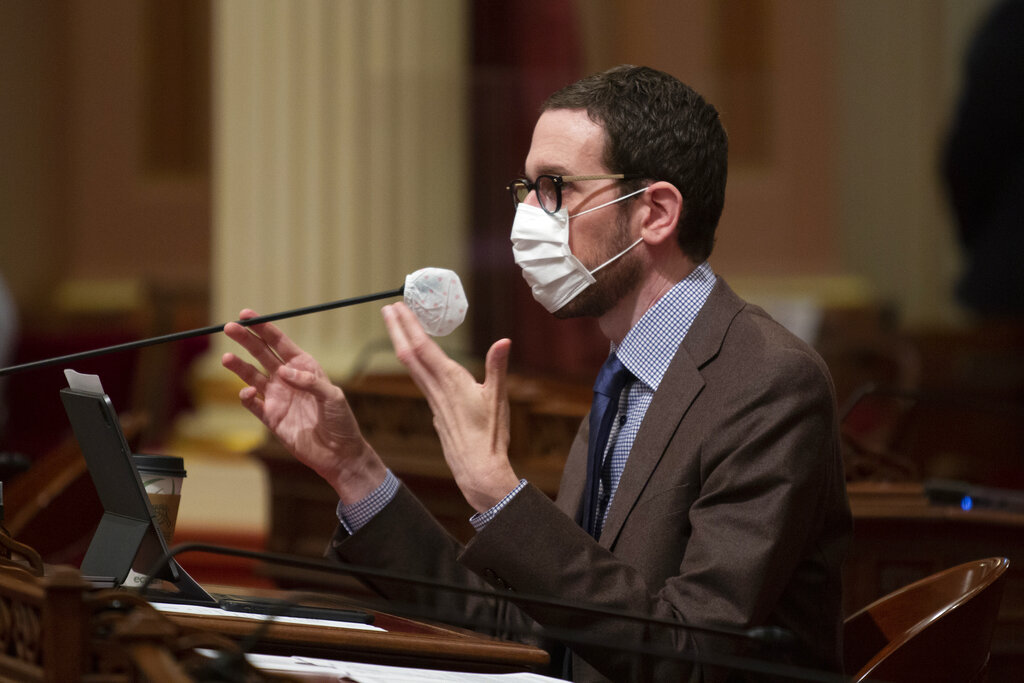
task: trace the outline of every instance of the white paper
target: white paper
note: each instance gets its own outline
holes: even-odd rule
[[[246,655],[249,662],[263,671],[289,673],[322,673],[346,677],[360,683],[540,683],[557,682],[562,680],[532,673],[491,674],[445,671],[389,666],[296,656],[251,655]]]
[[[101,394],[105,393],[98,375],[90,374],[85,374],[69,369],[65,369],[64,373],[68,382],[69,388],[90,393]]]
[[[325,619],[316,619],[285,616],[275,616],[226,610],[216,607],[154,602],[153,607],[162,612],[170,614],[196,615],[237,618],[258,621],[270,620],[279,623],[310,625],[357,630],[382,631],[386,630],[370,624],[346,621],[336,621]]]

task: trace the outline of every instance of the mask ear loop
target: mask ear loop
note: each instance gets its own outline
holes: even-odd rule
[[[608,206],[624,200],[647,191],[649,187],[644,187],[635,191],[617,198],[595,207],[586,210],[572,216],[567,217],[574,218],[585,214]],[[591,276],[612,263],[627,253],[644,239],[640,237],[619,253],[598,266],[589,272]]]
[[[592,270],[589,271],[592,276],[599,271],[626,254],[644,239],[640,237],[630,245],[620,252]]]
[[[624,200],[647,191],[649,188],[646,186],[635,191],[612,200],[600,205],[585,210],[573,215],[567,217],[571,218],[575,218],[608,206]]]

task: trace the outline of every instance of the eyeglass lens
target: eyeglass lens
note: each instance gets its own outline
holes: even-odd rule
[[[544,210],[553,213],[559,209],[561,201],[560,184],[555,176],[541,175],[532,183],[524,179],[513,182],[511,187],[516,204],[526,200],[530,192],[535,190],[538,202]]]
[[[560,207],[561,201],[561,184],[557,182],[555,177],[547,175],[540,175],[536,180],[534,184],[538,200],[543,209],[551,213],[557,212]]]

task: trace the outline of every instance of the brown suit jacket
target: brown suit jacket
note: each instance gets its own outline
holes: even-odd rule
[[[327,552],[349,562],[390,568],[471,586],[489,585],[514,600],[517,593],[545,596],[692,625],[736,629],[776,626],[795,635],[794,660],[811,666],[838,669],[840,660],[841,608],[840,568],[852,527],[839,449],[834,394],[827,369],[817,354],[754,306],[745,303],[720,279],[678,350],[644,418],[616,492],[600,539],[596,542],[573,522],[584,489],[588,422],[585,418],[566,462],[558,498],[554,504],[535,488],[526,487],[464,549],[441,529],[406,489],[366,526],[350,538],[340,527]],[[695,630],[664,628],[612,616],[571,614],[550,606],[523,603],[518,609],[501,601],[378,581],[376,588],[389,597],[492,624],[495,635],[524,639],[536,625],[581,633],[591,642],[572,645],[574,680],[674,680],[708,673],[707,669],[653,656],[637,657],[616,647],[642,645],[696,655],[743,653],[742,640],[722,639]]]

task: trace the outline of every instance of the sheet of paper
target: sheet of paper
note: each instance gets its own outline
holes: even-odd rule
[[[354,622],[284,616],[271,617],[270,615],[249,613],[226,610],[216,607],[154,602],[152,605],[161,612],[172,614],[195,615],[225,617],[262,621],[269,619],[281,623],[310,625],[357,630],[385,631],[385,629],[369,624]]]
[[[99,394],[105,393],[98,375],[90,374],[85,374],[69,369],[65,369],[64,373],[70,388],[76,390]]]
[[[256,654],[246,656],[253,665],[267,672],[292,673],[320,673],[347,677],[359,683],[552,683],[562,680],[532,673],[489,674],[446,671],[388,666],[295,656],[290,657]]]

